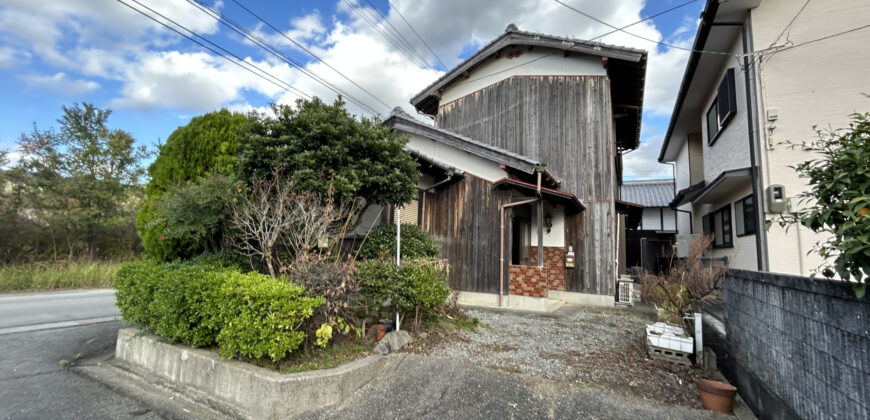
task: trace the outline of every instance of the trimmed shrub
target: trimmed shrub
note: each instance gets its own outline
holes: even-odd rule
[[[431,258],[437,258],[441,247],[432,236],[415,225],[411,224],[401,224],[401,253],[402,259]],[[390,258],[396,255],[396,226],[393,224],[379,225],[369,234],[360,250],[359,256],[366,259],[379,258]]]
[[[169,340],[196,346],[218,345],[220,354],[225,357],[241,356],[255,358],[267,356],[274,360],[281,359],[299,347],[306,334],[297,328],[324,302],[322,297],[306,297],[304,288],[257,273],[243,274],[236,269],[227,267],[215,260],[200,259],[186,262],[161,263],[148,259],[125,264],[119,271],[115,281],[117,304],[125,321],[135,322],[152,332]]]
[[[447,283],[447,266],[444,260],[419,259],[413,260],[405,260],[403,266],[399,267],[386,260],[373,259],[365,261],[361,264],[356,274],[359,281],[364,295],[370,304],[381,309],[392,309],[396,307],[402,312],[409,312],[417,308],[425,310],[432,310],[444,305],[451,291]]]

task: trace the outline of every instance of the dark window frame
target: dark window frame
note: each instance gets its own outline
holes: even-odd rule
[[[731,205],[730,203],[718,209],[709,213],[704,217],[708,218],[707,226],[705,226],[714,237],[712,245],[715,248],[732,248],[734,240],[734,226],[731,211]],[[721,213],[722,223],[722,232],[718,232],[716,228],[716,217]],[[717,236],[721,235],[722,239],[721,244],[717,243]],[[726,242],[726,230],[728,236]]]
[[[736,201],[734,204],[735,210],[735,228],[738,227],[737,219],[738,203],[741,212],[743,232],[742,234],[737,230],[735,229],[735,233],[737,237],[749,236],[757,233],[756,212],[753,195],[750,194],[745,197]],[[753,204],[751,210],[747,211],[746,203],[749,199]]]
[[[717,87],[717,95],[713,100],[705,115],[705,120],[707,124],[707,142],[708,146],[712,146],[726,126],[737,112],[735,74],[733,67],[726,70],[725,74]],[[710,113],[715,110],[717,124],[715,127],[710,124],[711,117]]]

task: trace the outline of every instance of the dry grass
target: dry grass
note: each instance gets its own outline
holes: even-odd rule
[[[81,288],[112,288],[115,274],[121,266],[122,262],[94,261],[74,261],[72,262],[47,262],[4,265],[0,267],[0,292],[8,292]]]

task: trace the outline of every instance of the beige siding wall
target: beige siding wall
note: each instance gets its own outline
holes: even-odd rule
[[[870,92],[870,30],[866,29],[770,55],[759,65],[760,118],[762,135],[761,168],[765,185],[784,184],[787,196],[793,197],[808,187],[789,166],[813,158],[812,154],[798,148],[793,150],[780,143],[784,141],[798,142],[814,139],[813,126],[838,128],[847,126],[849,113],[870,111],[870,100],[860,94]],[[867,24],[870,13],[870,2],[863,0],[840,0],[824,2],[810,2],[791,27],[788,38],[794,45]],[[823,262],[816,254],[807,255],[813,244],[824,238],[805,229],[790,228],[788,232],[774,225],[767,234],[770,271],[806,275]],[[760,6],[751,12],[753,24],[753,40],[756,51],[773,45],[777,37],[804,3],[787,0],[764,0]],[[776,110],[779,118],[773,123],[767,123],[766,110]],[[784,44],[784,36],[776,44]]]

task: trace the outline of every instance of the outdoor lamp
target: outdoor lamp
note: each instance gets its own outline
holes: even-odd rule
[[[547,230],[548,235],[551,231],[552,225],[552,216],[548,213],[547,213],[544,218],[545,226]]]

